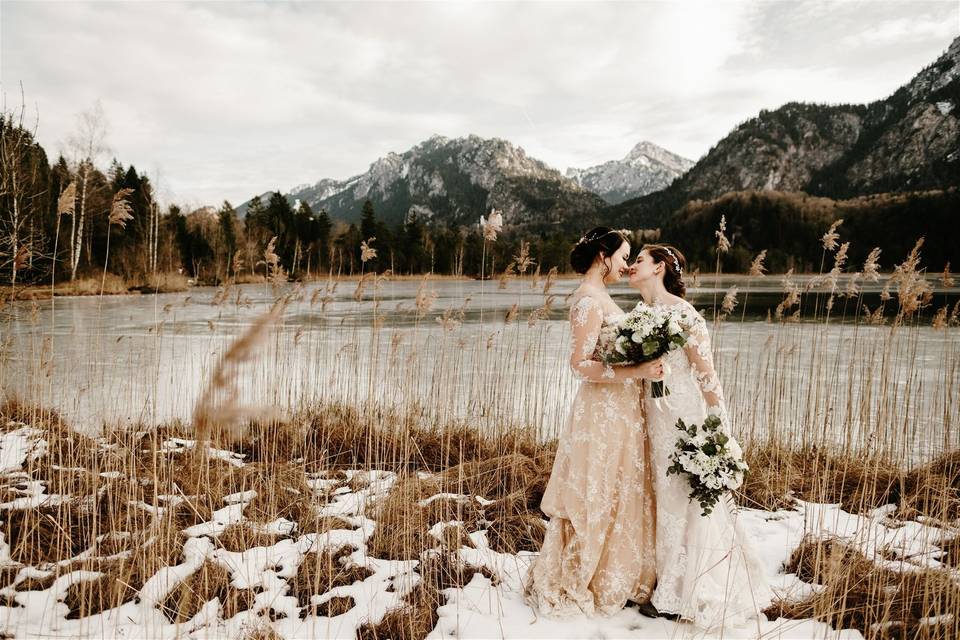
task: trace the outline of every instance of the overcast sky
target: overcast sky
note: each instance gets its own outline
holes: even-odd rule
[[[18,100],[21,81],[30,111],[39,110],[38,138],[53,157],[76,125],[76,114],[101,99],[108,120],[111,154],[144,172],[159,173],[164,197],[193,205],[245,200],[255,193],[364,172],[372,161],[390,151],[401,152],[434,133],[454,137],[470,134],[507,138],[558,169],[591,165],[624,156],[637,141],[648,140],[695,160],[742,120],[788,101],[865,102],[888,95],[935,59],[960,32],[959,1],[778,2],[493,3],[21,2],[2,1],[0,7],[0,81],[8,104]]]

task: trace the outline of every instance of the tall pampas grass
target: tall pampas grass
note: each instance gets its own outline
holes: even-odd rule
[[[110,242],[110,227],[117,225],[122,229],[126,229],[126,223],[133,218],[132,211],[132,207],[130,206],[129,199],[134,190],[131,188],[123,188],[113,195],[110,209],[108,213],[108,229],[106,243],[106,251],[104,261],[104,267],[101,286],[101,299],[103,294],[103,290],[105,283],[109,258]]]

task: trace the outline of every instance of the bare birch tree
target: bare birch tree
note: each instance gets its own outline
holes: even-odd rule
[[[79,114],[77,129],[67,142],[73,161],[76,178],[79,183],[79,210],[72,216],[70,236],[71,244],[71,280],[75,279],[81,256],[83,234],[86,217],[86,207],[90,174],[95,169],[97,161],[109,150],[106,144],[107,127],[106,119],[102,105],[98,99],[90,109]]]

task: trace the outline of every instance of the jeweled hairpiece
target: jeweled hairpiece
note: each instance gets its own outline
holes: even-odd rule
[[[577,244],[581,244],[594,241],[606,235],[611,232],[603,232],[605,233],[587,234],[580,238]]]
[[[678,274],[678,275],[682,276],[682,270],[679,262],[676,256],[669,247],[664,247],[664,249],[668,255],[672,258],[674,266]]]

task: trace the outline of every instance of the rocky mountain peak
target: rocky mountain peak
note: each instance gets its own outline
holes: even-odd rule
[[[945,52],[933,63],[917,74],[907,86],[908,91],[913,99],[919,99],[924,98],[941,89],[960,77],[960,37],[956,37]]]
[[[692,166],[693,162],[669,151],[660,146],[648,141],[641,141],[635,145],[622,161],[634,165],[639,164],[647,166],[653,163],[658,163],[665,166],[673,168],[678,174],[684,172]]]
[[[616,203],[663,189],[692,166],[692,162],[649,141],[641,141],[635,145],[623,159],[609,161],[586,169],[568,168],[566,175],[582,187],[599,195],[609,203]]]

